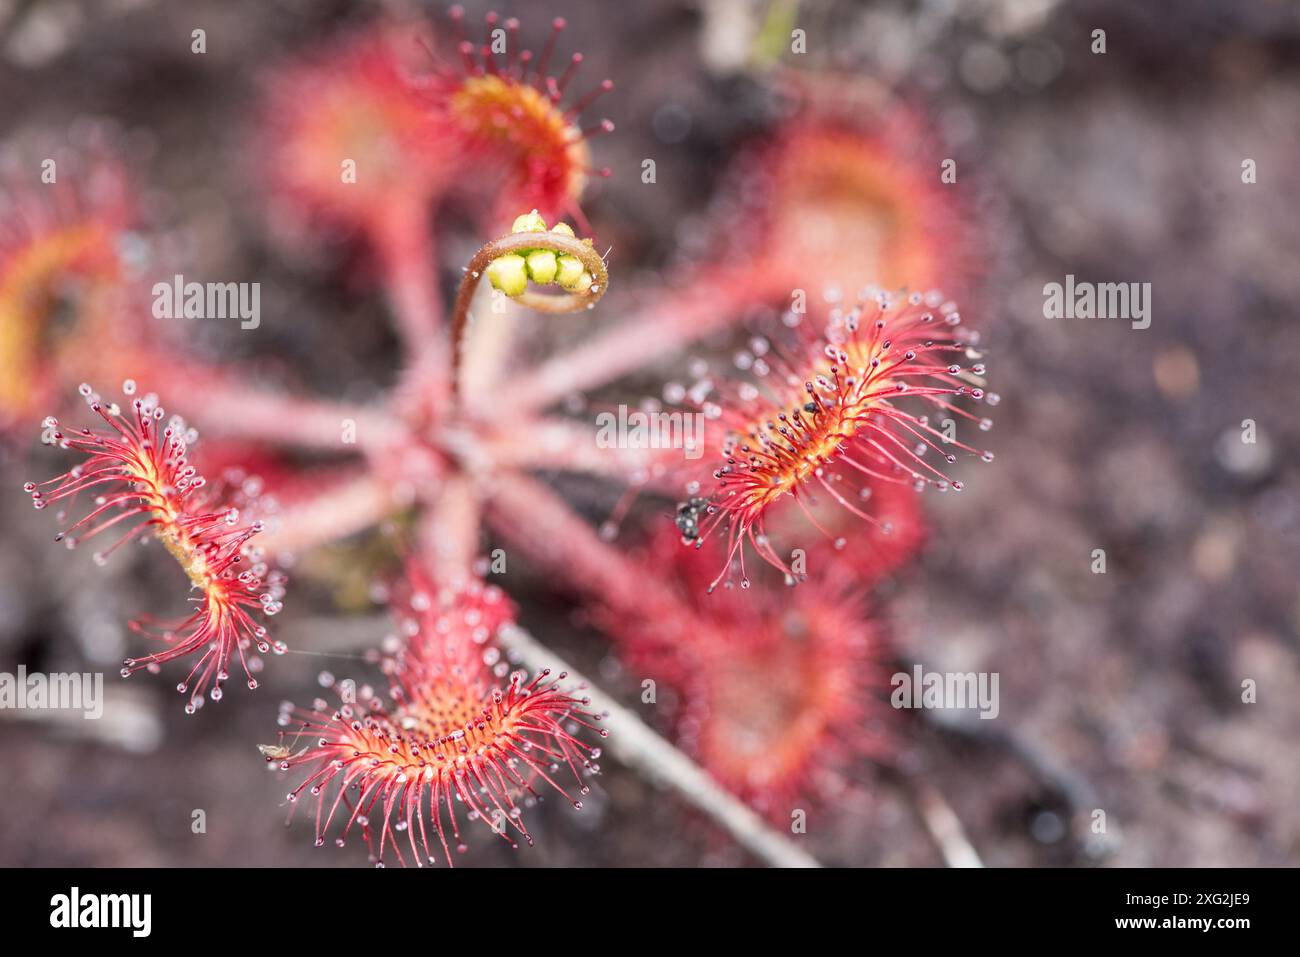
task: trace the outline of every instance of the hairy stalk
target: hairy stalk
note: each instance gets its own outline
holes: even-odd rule
[[[520,474],[500,476],[493,485],[491,506],[486,514],[496,533],[546,567],[556,585],[564,584],[584,596],[598,598],[603,604],[638,616],[646,614],[647,609],[677,609],[681,604],[679,596],[661,580],[647,575],[645,569],[602,541],[586,522],[571,510],[567,503],[539,481]]]
[[[425,567],[432,572],[436,583],[453,582],[469,574],[478,546],[482,506],[479,492],[474,482],[464,475],[451,475],[442,484],[436,497],[419,521],[417,533],[417,546]]]
[[[384,288],[387,300],[408,357],[426,361],[439,361],[446,345],[441,336],[442,315],[441,296],[435,272],[436,252],[433,240],[421,216],[408,223],[401,223],[391,228],[381,250]]]
[[[264,535],[265,546],[278,552],[300,552],[330,544],[380,524],[397,506],[392,497],[390,486],[368,473],[324,485],[311,494],[281,505],[273,523]]]
[[[383,447],[401,438],[405,430],[381,409],[252,388],[219,376],[196,375],[181,367],[175,377],[160,376],[161,388],[179,394],[199,393],[202,397],[195,420],[205,434],[315,450],[339,451],[360,450]],[[343,439],[346,430],[349,435],[355,434],[355,445],[346,444]]]
[[[548,668],[568,673],[571,679],[584,687],[583,696],[590,699],[590,710],[608,715],[601,725],[611,731],[604,747],[621,761],[657,782],[671,787],[728,832],[737,843],[768,864],[777,867],[819,867],[818,861],[770,826],[745,804],[717,784],[712,777],[689,758],[653,731],[640,719],[517,626],[507,625],[500,632],[500,640],[507,651],[533,673]]]
[[[711,272],[707,278],[666,294],[662,288],[651,289],[653,305],[616,325],[593,335],[571,351],[554,356],[511,385],[511,406],[525,412],[546,408],[573,393],[604,385],[626,374],[678,353],[706,336],[742,320],[746,312],[736,304],[737,290],[744,290],[746,300],[760,300],[753,287],[758,280],[749,268],[723,272]]]
[[[558,417],[543,417],[528,423],[529,443],[519,442],[517,434],[491,433],[481,439],[494,466],[522,470],[544,470],[556,472],[576,472],[605,477],[640,486],[660,477],[670,464],[681,463],[681,449],[600,448],[597,444],[592,427],[588,424]],[[659,480],[658,486],[667,497],[679,497],[682,481]]]
[[[461,394],[460,379],[461,357],[471,304],[480,281],[488,266],[498,257],[527,250],[548,250],[557,254],[567,254],[579,259],[594,281],[585,292],[556,294],[542,293],[530,288],[513,299],[529,308],[548,314],[565,314],[592,307],[605,293],[609,279],[604,261],[588,242],[552,232],[518,232],[488,242],[477,251],[468,264],[455,301],[450,339],[452,346],[453,389],[458,398]]]
[[[457,378],[463,385],[463,401],[471,406],[480,401],[489,401],[503,386],[503,378],[516,348],[520,326],[510,320],[489,322],[472,322],[467,325],[460,353],[462,362]]]

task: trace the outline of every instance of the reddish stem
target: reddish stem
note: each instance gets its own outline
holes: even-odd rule
[[[171,375],[161,374],[157,378],[160,393],[197,395],[201,401],[195,402],[193,419],[205,434],[220,435],[284,446],[336,451],[363,451],[388,445],[404,434],[403,428],[381,409],[252,388],[221,374],[191,367],[178,367]]]
[[[432,572],[437,583],[448,583],[463,579],[471,573],[473,561],[478,551],[482,504],[475,484],[465,475],[452,475],[447,478],[420,520],[418,528],[418,549],[424,560],[424,566]]]
[[[592,529],[572,511],[566,502],[541,483],[519,473],[508,473],[493,483],[491,503],[485,514],[496,532],[546,569],[553,582],[564,582],[578,592],[599,599],[602,604],[629,616],[643,617],[653,609],[655,614],[668,614],[682,606],[679,598],[671,588],[621,552],[602,542]]]
[[[769,290],[757,290],[752,267],[711,273],[688,286],[664,296],[662,288],[656,288],[652,307],[592,336],[577,348],[553,357],[511,385],[511,406],[523,412],[546,408],[570,394],[609,383],[623,375],[678,352],[711,333],[734,324],[744,316],[744,303],[760,301]]]
[[[414,361],[440,358],[446,347],[442,334],[443,317],[441,303],[441,294],[436,277],[436,246],[422,214],[399,217],[390,224],[380,246],[385,292],[407,354]]]

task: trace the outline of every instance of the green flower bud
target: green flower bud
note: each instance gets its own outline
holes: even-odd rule
[[[533,232],[547,232],[547,227],[545,221],[539,214],[536,208],[529,213],[522,214],[516,218],[512,227],[512,233]]]
[[[492,286],[510,297],[517,297],[525,291],[528,282],[527,263],[524,257],[516,254],[508,254],[499,257],[491,262],[485,271]]]
[[[535,250],[528,253],[526,258],[528,273],[533,282],[543,285],[551,283],[555,280],[558,267],[556,254],[549,250]]]
[[[566,223],[561,222],[556,224],[551,228],[550,232],[557,234],[566,236],[571,238],[575,238],[574,230]]]
[[[571,255],[562,254],[557,257],[558,267],[555,280],[560,286],[569,291],[575,291],[585,271],[581,260]],[[590,285],[590,276],[586,285]]]

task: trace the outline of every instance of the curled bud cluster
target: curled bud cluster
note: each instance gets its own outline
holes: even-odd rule
[[[542,286],[554,284],[571,293],[587,293],[595,281],[578,257],[542,248],[522,250],[497,257],[487,266],[486,275],[492,286],[512,298],[519,297],[526,291],[529,281]],[[574,229],[563,223],[558,223],[548,230],[545,222],[536,209],[516,218],[511,233],[549,233],[575,239]]]
[[[264,528],[262,520],[243,522],[241,513],[265,508],[257,479],[244,479],[236,489],[209,484],[188,461],[188,449],[198,436],[178,415],[168,418],[153,394],[137,397],[135,383],[128,379],[122,387],[131,407],[128,415],[115,403],[106,403],[86,384],[79,388],[88,405],[113,431],[103,434],[86,428],[65,432],[55,417],[44,419],[44,442],[85,454],[85,460],[49,482],[24,485],[38,510],[59,502],[61,518],[83,493],[92,498],[90,510],[55,538],[69,548],[116,527],[127,529],[93,557],[99,565],[126,542],[151,538],[160,542],[186,572],[192,590],[199,592],[194,613],[170,624],[141,619],[131,623],[132,630],[167,644],[166,649],[143,657],[125,659],[123,677],[143,668],[156,673],[164,662],[196,654],[199,659],[177,690],[189,696],[185,711],[192,713],[203,705],[205,692],[213,701],[221,700],[232,657],[238,656],[250,688],[256,688],[262,660],[253,653],[284,652],[283,642],[270,642],[261,619],[281,611],[286,580],[249,541]]]

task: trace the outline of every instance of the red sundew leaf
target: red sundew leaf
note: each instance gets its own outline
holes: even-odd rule
[[[198,436],[177,415],[162,424],[166,415],[153,394],[135,398],[136,384],[128,379],[123,388],[131,403],[127,415],[114,403],[107,404],[86,384],[80,390],[88,405],[113,431],[65,431],[53,416],[44,421],[46,442],[85,454],[84,461],[52,480],[24,485],[38,509],[59,504],[61,517],[83,492],[93,498],[88,512],[55,538],[70,547],[115,528],[118,537],[93,557],[100,565],[120,546],[148,535],[157,539],[187,573],[197,608],[190,616],[168,625],[144,618],[131,623],[132,630],[167,643],[166,650],[124,661],[123,677],[143,668],[153,672],[170,661],[197,654],[198,660],[177,690],[190,696],[185,710],[191,714],[203,704],[205,691],[213,701],[221,700],[232,657],[238,656],[250,689],[256,688],[260,660],[248,651],[283,653],[284,643],[269,641],[261,618],[279,613],[284,592],[285,576],[269,567],[250,540],[264,528],[261,520],[241,524],[240,509],[257,509],[256,489],[251,478],[232,491],[209,485],[188,460],[188,449]]]
[[[263,154],[272,173],[271,191],[280,204],[299,216],[360,230],[390,258],[419,253],[429,209],[452,192],[489,199],[485,206],[497,221],[534,206],[548,216],[581,216],[577,201],[590,174],[608,175],[592,167],[588,138],[613,129],[608,119],[585,131],[579,118],[597,97],[588,94],[566,106],[565,93],[582,56],[576,53],[560,76],[550,74],[549,60],[564,22],[559,19],[541,57],[519,47],[518,22],[511,19],[500,28],[510,34],[506,54],[494,54],[492,43],[480,47],[464,38],[450,44],[427,40],[428,30],[418,25],[387,23],[346,35],[274,70],[268,79],[262,126]],[[452,12],[452,34],[461,34],[463,14]],[[613,87],[607,79],[592,92],[599,95]]]
[[[0,175],[0,430],[11,431],[54,401],[63,389],[71,389],[86,372],[121,375],[125,369],[139,366],[148,333],[134,317],[148,313],[141,305],[134,255],[143,249],[135,233],[141,221],[140,201],[121,161],[111,127],[94,126],[82,137],[73,129],[74,146],[40,142],[6,151]]]
[[[975,231],[952,186],[941,182],[934,137],[912,112],[895,106],[865,122],[857,109],[846,118],[833,110],[809,108],[741,151],[722,183],[728,184],[716,204],[715,221],[722,239],[743,237],[743,248],[718,250],[719,257],[751,257],[763,264],[755,270],[767,289],[788,297],[794,287],[818,294],[833,286],[853,295],[867,283],[892,288],[927,289],[939,284],[964,292],[974,271],[971,254]]]
[[[668,576],[680,594],[680,605],[670,612],[636,615],[627,609],[597,608],[593,618],[615,641],[619,657],[635,681],[654,680],[659,702],[677,701],[669,710],[674,740],[726,787],[775,822],[787,822],[793,809],[834,798],[845,786],[862,759],[889,760],[896,736],[888,703],[890,649],[883,627],[871,617],[865,594],[870,584],[845,565],[815,558],[806,580],[791,589],[777,583],[747,591],[729,587],[710,595],[704,590],[721,556],[719,547],[684,555],[671,532],[662,531],[639,556],[648,569]]]
[[[614,86],[608,78],[566,104],[566,98],[584,58],[580,52],[571,55],[563,70],[552,73],[553,55],[566,22],[561,18],[552,20],[552,32],[539,55],[521,47],[518,39],[519,21],[511,17],[499,25],[496,14],[487,14],[487,42],[479,46],[462,36],[456,46],[462,69],[442,69],[434,85],[442,113],[458,131],[470,157],[493,168],[500,192],[495,216],[503,225],[521,209],[537,208],[546,219],[564,216],[575,218],[585,232],[590,231],[577,203],[590,175],[609,176],[608,169],[592,167],[589,139],[612,132],[615,125],[606,118],[584,128],[581,115]],[[456,34],[463,34],[463,12],[456,7],[451,14]],[[504,31],[505,52],[495,52],[493,31]]]
[[[995,405],[999,397],[984,390],[984,368],[975,349],[979,338],[959,328],[961,320],[955,306],[936,292],[897,299],[884,295],[862,300],[850,309],[835,307],[822,331],[815,331],[794,312],[786,316],[795,338],[789,348],[760,338],[743,363],[749,374],[745,380],[706,380],[685,392],[686,399],[723,427],[722,466],[714,469],[712,488],[700,480],[688,486],[690,498],[678,508],[677,525],[684,538],[698,545],[715,532],[727,534],[724,570],[709,585],[715,588],[738,558],[741,587],[749,587],[743,559],[746,544],[793,582],[801,576],[774,548],[766,529],[770,509],[785,498],[792,498],[816,525],[806,499],[823,495],[877,528],[883,524],[872,512],[869,497],[882,482],[960,491],[962,482],[950,480],[943,469],[957,460],[953,449],[993,460],[992,452],[980,451],[938,427],[928,413],[939,413],[955,422],[966,419],[986,430],[992,423],[955,404],[962,397]]]
[[[598,716],[585,709],[590,702],[560,687],[566,675],[543,670],[530,682],[517,670],[501,685],[508,668],[491,639],[513,613],[500,592],[475,581],[461,582],[434,592],[429,577],[411,562],[403,606],[397,615],[399,634],[383,665],[390,681],[387,703],[368,688],[322,676],[322,683],[339,691],[340,704],[333,709],[319,699],[308,709],[283,704],[279,721],[283,735],[293,735],[290,751],[303,736],[310,742],[299,752],[281,757],[280,770],[306,769],[306,777],[287,797],[294,806],[304,791],[316,798],[315,843],[321,847],[334,824],[342,826],[335,843],[342,847],[354,825],[360,829],[376,865],[383,866],[388,848],[404,866],[403,831],[414,864],[436,863],[438,848],[450,865],[452,844],[464,851],[456,805],[463,805],[470,820],[484,823],[513,846],[534,841],[522,820],[521,804],[540,797],[533,785],[540,780],[580,809],[582,805],[559,780],[571,775],[581,796],[589,792],[582,775],[598,771],[599,750],[576,737],[583,727],[603,737]],[[269,763],[282,753],[264,749]]]
[[[411,673],[424,677],[450,676],[470,680],[505,677],[506,666],[495,643],[500,629],[515,620],[515,607],[501,589],[470,577],[439,587],[417,562],[408,560],[405,579],[398,590],[399,600],[394,603],[398,632],[394,639],[395,646],[384,660],[384,669],[396,686],[402,682],[404,674]]]
[[[417,41],[422,33],[414,28],[385,24],[367,31],[346,34],[274,69],[267,80],[261,133],[264,168],[271,173],[270,188],[278,206],[318,221],[364,231],[373,242],[386,243],[395,224],[409,222],[410,229],[423,229],[428,203],[454,179],[454,147],[442,126],[431,118],[428,98],[412,79],[418,64],[426,58]]]

